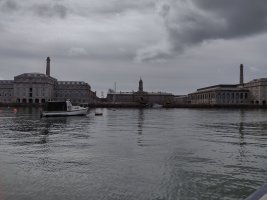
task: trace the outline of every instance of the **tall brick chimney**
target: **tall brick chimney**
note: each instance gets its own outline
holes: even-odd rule
[[[243,64],[241,64],[240,67],[240,84],[243,85],[244,84],[244,80],[243,69]]]
[[[49,76],[50,76],[50,57],[47,57],[46,62],[46,75]]]

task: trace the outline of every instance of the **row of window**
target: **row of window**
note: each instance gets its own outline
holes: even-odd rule
[[[10,93],[5,93],[1,94],[0,92],[0,98],[2,96],[6,96],[4,97],[8,96],[12,96],[12,94]]]
[[[215,93],[208,93],[198,94],[192,95],[190,96],[192,100],[205,100],[209,99],[207,100],[214,99],[216,97],[218,99],[247,99],[248,97],[248,93],[236,93],[230,92],[232,93],[217,93],[215,96]]]
[[[31,92],[35,91],[36,92],[40,91],[44,91],[47,89],[43,88],[15,88],[14,90],[15,92],[26,91],[24,92],[28,91]]]
[[[66,97],[71,96],[76,97],[74,96],[87,97],[88,96],[86,92],[78,92],[72,91],[74,92],[70,92],[64,93],[65,92],[59,93],[58,93],[54,96],[59,97]]]
[[[22,98],[23,99],[17,98],[16,102],[17,100],[17,103],[45,103],[46,100],[44,99],[36,99],[38,98],[34,99],[30,99]]]
[[[217,101],[217,103],[228,104],[240,104],[247,103],[245,102],[241,100],[242,101],[236,100],[227,100],[221,99]]]
[[[248,94],[246,93],[219,93],[215,96],[220,99],[220,98],[222,99],[226,99],[224,98],[229,99],[231,99],[229,98],[234,99],[246,99],[248,98]]]

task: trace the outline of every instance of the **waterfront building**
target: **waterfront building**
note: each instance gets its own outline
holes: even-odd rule
[[[92,91],[90,85],[82,81],[58,81],[57,79],[50,76],[50,59],[49,56],[46,60],[46,74],[38,73],[24,73],[20,75],[14,77],[14,80],[4,80],[0,81],[0,103],[9,104],[7,103],[30,104],[40,104],[52,100],[60,101],[68,99],[77,104],[82,103],[91,103],[95,101],[96,97],[96,93]]]
[[[197,91],[188,95],[188,103],[193,104],[215,105],[239,105],[248,104],[248,98],[249,90],[243,88],[238,85],[215,85],[213,86],[197,89]]]
[[[261,78],[259,79],[255,79],[249,82],[244,84],[244,88],[248,90],[249,90],[249,96],[250,104],[262,105],[266,105],[267,99],[267,78]]]
[[[66,99],[70,99],[72,103],[83,103],[83,104],[87,103],[91,103],[95,101],[96,99],[96,93],[91,91],[91,88],[89,84],[82,81],[58,81],[55,86],[55,97],[56,99],[61,101]]]
[[[143,81],[140,77],[138,88],[138,91],[134,92],[118,92],[111,90],[110,89],[107,95],[107,102],[112,103],[124,103],[129,104],[134,103],[147,105],[145,104],[159,104],[163,105],[173,103],[174,101],[174,96],[172,93],[160,92],[147,92],[143,90]]]
[[[12,80],[0,80],[0,102],[6,103],[10,103],[14,97],[13,96],[13,89],[14,81]]]
[[[187,95],[187,104],[196,105],[229,105],[233,106],[238,105],[266,105],[267,97],[267,78],[256,79],[251,81],[247,83],[244,83],[243,63],[240,66],[240,75],[239,84],[223,84],[206,87],[198,89],[194,92]]]
[[[43,103],[46,101],[54,99],[54,87],[57,81],[56,79],[45,74],[37,73],[25,73],[14,77],[13,88],[13,99],[11,99],[11,102],[22,103]]]

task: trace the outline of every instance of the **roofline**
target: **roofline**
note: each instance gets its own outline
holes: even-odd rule
[[[220,87],[223,88],[229,87],[233,88],[238,86],[241,84],[217,84],[219,85],[215,85],[201,88],[197,89],[197,91],[207,90],[208,89]]]

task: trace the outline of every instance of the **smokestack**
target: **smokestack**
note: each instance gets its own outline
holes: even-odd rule
[[[49,76],[50,76],[50,57],[47,57],[46,62],[47,60],[46,67],[46,75]]]
[[[139,92],[143,92],[143,82],[140,76],[139,85]]]
[[[244,84],[244,80],[243,69],[243,64],[241,64],[240,67],[240,84],[243,85]]]

